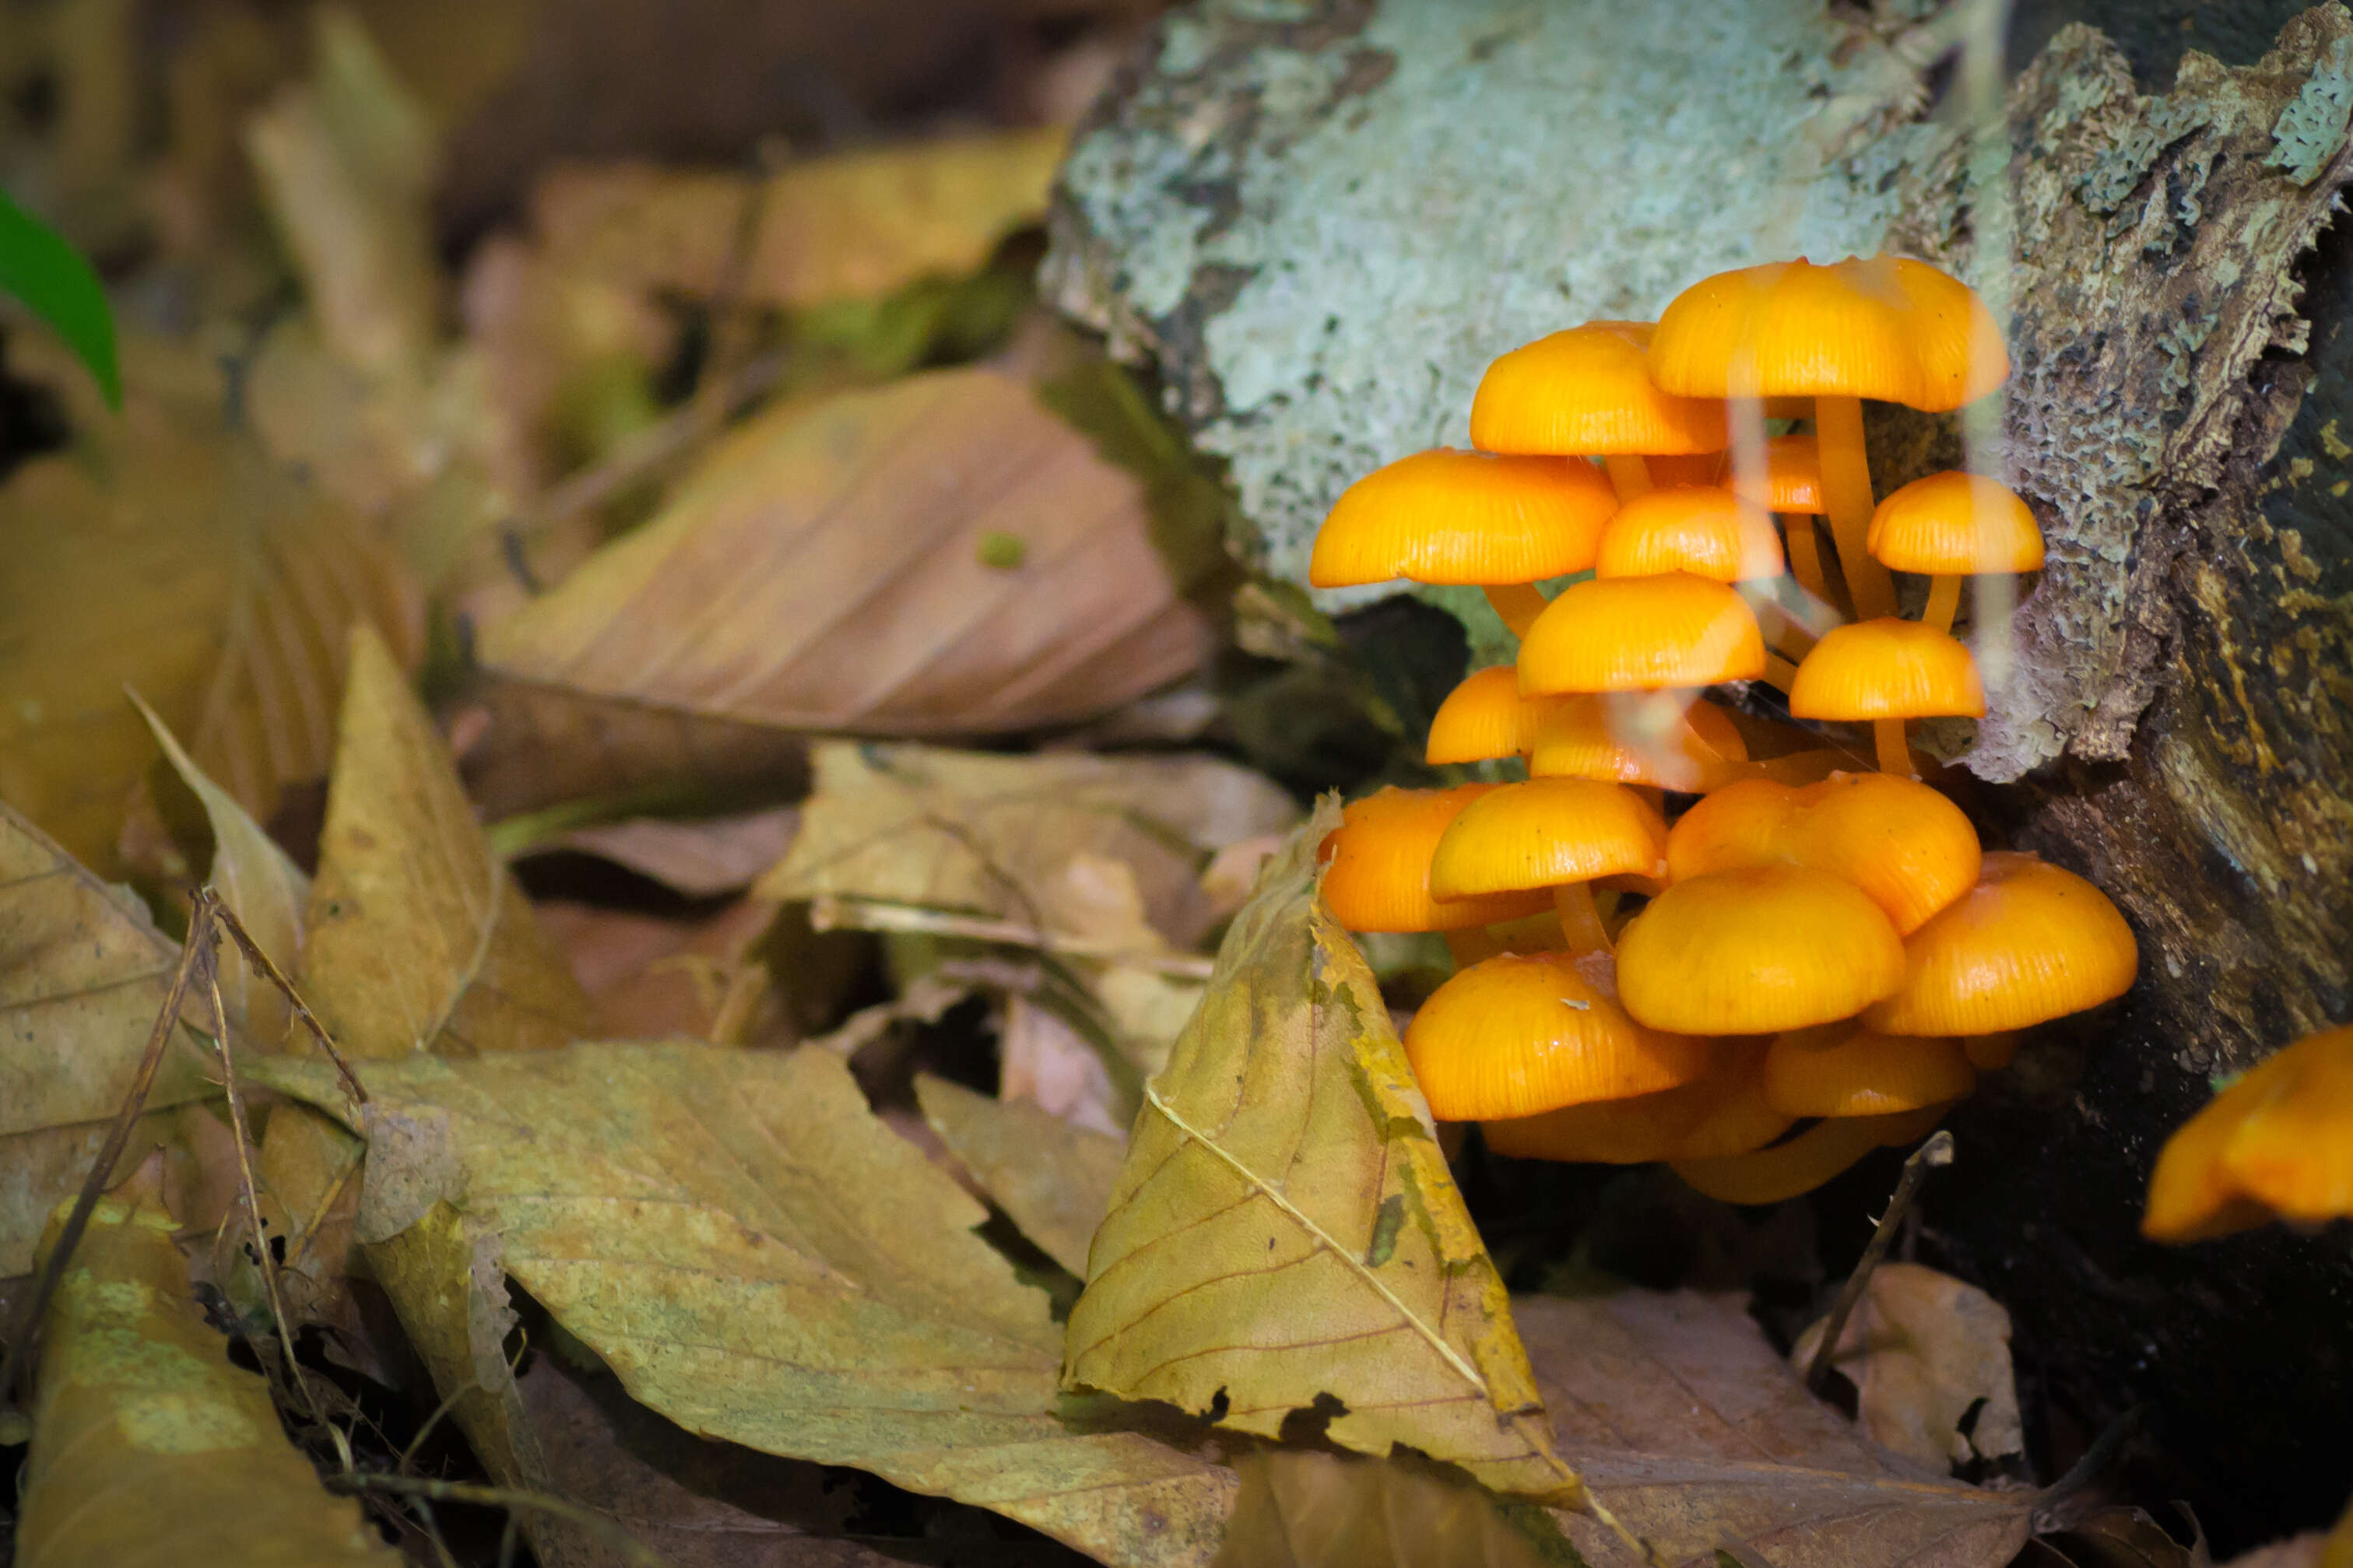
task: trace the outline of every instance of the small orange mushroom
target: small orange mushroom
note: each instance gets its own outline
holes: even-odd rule
[[[1694,793],[1719,784],[1728,766],[1747,761],[1746,741],[1722,709],[1703,700],[1682,705],[1670,699],[1614,693],[1581,693],[1551,700],[1555,705],[1537,726],[1528,764],[1531,775],[1596,779]]]
[[[1798,718],[1872,722],[1881,771],[1906,778],[1914,773],[1905,728],[1911,719],[1943,715],[1982,716],[1986,710],[1982,680],[1969,649],[1947,634],[1917,623],[1883,617],[1838,627],[1827,634],[1799,665],[1788,691],[1789,711]]]
[[[1763,1048],[1745,1040],[1717,1040],[1708,1071],[1686,1084],[1636,1097],[1568,1106],[1533,1117],[1485,1121],[1482,1130],[1490,1150],[1510,1157],[1599,1163],[1634,1163],[1684,1158],[1717,1157],[1760,1148],[1784,1133],[1794,1121],[1767,1105],[1758,1081]]]
[[[1928,574],[1933,581],[1922,624],[1949,633],[1957,612],[1962,577],[1970,575],[2012,574],[2042,569],[2046,551],[2039,524],[2022,500],[2000,482],[1979,475],[1950,471],[1932,475],[1899,489],[1880,503],[1870,522],[1866,545],[1874,558],[1894,570]]]
[[[1777,1037],[1767,1054],[1762,1073],[1765,1097],[1774,1109],[1793,1117],[1849,1117],[1882,1114],[1947,1103],[1967,1096],[1974,1086],[1975,1071],[1958,1044],[1951,1039],[1891,1037],[1848,1026],[1831,1026],[1822,1029],[1786,1033]]]
[[[1623,875],[1656,879],[1663,873],[1666,826],[1655,807],[1621,784],[1581,779],[1543,778],[1499,786],[1466,806],[1438,840],[1430,867],[1430,889],[1440,900],[1545,889],[1554,889],[1563,931],[1572,952],[1606,951],[1609,946],[1589,888],[1595,879]]]
[[[1546,337],[1504,354],[1490,365],[1475,393],[1471,416],[1471,440],[1482,450],[1511,454],[1581,454],[1603,457],[1620,499],[1630,500],[1651,488],[1643,455],[1716,454],[1727,446],[1723,403],[1667,395],[1651,380],[1644,357],[1653,329],[1648,322],[1597,321]]]
[[[1542,912],[1549,900],[1542,894],[1506,894],[1439,901],[1428,886],[1431,858],[1440,836],[1464,808],[1499,785],[1476,783],[1434,792],[1388,787],[1344,807],[1342,825],[1324,838],[1320,856],[1327,862],[1320,891],[1341,925],[1356,931],[1446,931],[1510,921]]]
[[[1902,986],[1905,947],[1883,912],[1860,889],[1823,871],[1778,865],[1708,874],[1672,883],[1628,924],[1619,938],[1617,978],[1622,1002],[1630,1015],[1652,1026],[1689,1033],[1760,1034],[1801,1028],[1852,1016]]]
[[[1603,528],[1593,566],[1597,578],[1655,575],[1665,572],[1686,572],[1727,584],[1767,580],[1783,574],[1785,563],[1780,540],[1767,512],[1715,486],[1681,486],[1657,489],[1624,505]]]
[[[1887,1034],[1973,1036],[2019,1029],[2111,1001],[2129,989],[2137,970],[2137,942],[2114,903],[2086,879],[2025,853],[1986,852],[1977,882],[1968,892],[1918,928],[1905,941],[1905,973],[1901,988],[1863,1013],[1865,1026]]]
[[[1590,580],[1573,584],[1556,597],[1524,638],[1518,660],[1521,690],[1532,694],[1700,688],[1725,680],[1755,679],[1765,673],[1765,650],[1755,615],[1733,588],[1710,579],[1679,572],[1652,576]]]
[[[1524,755],[1532,750],[1542,726],[1567,699],[1522,696],[1516,668],[1511,665],[1500,665],[1473,672],[1451,691],[1432,718],[1425,750],[1425,761],[1432,766]]]
[[[1616,496],[1603,476],[1580,459],[1542,457],[1507,457],[1441,448],[1404,458],[1358,480],[1342,493],[1318,532],[1310,560],[1309,581],[1315,587],[1339,587],[1405,578],[1427,584],[1482,585],[1499,615],[1515,633],[1523,633],[1546,603],[1534,584],[1590,568],[1601,526],[1617,508]]]
[[[1584,1101],[1623,1099],[1687,1083],[1707,1070],[1711,1041],[1644,1028],[1580,973],[1574,959],[1565,954],[1502,955],[1468,967],[1447,981],[1415,1013],[1403,1042],[1433,1117],[1445,1121],[1525,1117]]]
[[[2161,1241],[2189,1241],[2225,1235],[2274,1219],[2308,1226],[2353,1215],[2353,1026],[2340,1026],[2306,1037],[2272,1054],[2222,1091],[2167,1141],[2150,1181],[2142,1234]]]

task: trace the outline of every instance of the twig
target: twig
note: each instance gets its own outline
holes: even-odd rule
[[[405,1477],[375,1472],[353,1472],[330,1478],[328,1487],[353,1491],[378,1491],[437,1501],[457,1502],[510,1510],[523,1509],[553,1515],[597,1535],[617,1547],[627,1561],[649,1568],[666,1568],[662,1559],[609,1520],[562,1499],[522,1490],[424,1478]]]
[[[47,1262],[37,1287],[24,1305],[0,1363],[0,1402],[13,1397],[18,1376],[26,1364],[43,1317],[94,1210],[126,1148],[165,1054],[198,963],[198,952],[218,939],[212,926],[211,905],[197,901],[177,966],[136,1073]]]
[[[937,935],[1005,943],[1052,953],[1114,961],[1135,967],[1187,978],[1206,979],[1212,973],[1213,960],[1198,954],[1136,949],[1131,945],[1071,937],[1007,921],[944,913],[915,906],[825,894],[812,900],[809,916],[813,928],[820,931],[844,927]]]
[[[1890,1205],[1879,1220],[1862,1258],[1836,1301],[1805,1377],[1806,1386],[1819,1397],[1824,1394],[1836,1347],[1852,1313],[1866,1289],[1871,1276],[1883,1258],[1928,1169],[1951,1163],[1955,1143],[1949,1131],[1938,1130],[1907,1158]]]
[[[199,896],[209,900],[214,919],[236,942],[250,968],[271,984],[280,994],[334,1066],[356,1103],[365,1104],[369,1098],[357,1077],[296,988],[252,938],[234,911],[220,900],[216,891],[207,886]]]

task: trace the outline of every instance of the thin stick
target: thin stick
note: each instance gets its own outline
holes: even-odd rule
[[[556,1516],[595,1533],[615,1545],[628,1561],[651,1568],[665,1568],[663,1560],[610,1521],[568,1501],[546,1495],[501,1488],[429,1479],[404,1477],[374,1472],[356,1472],[329,1479],[328,1486],[355,1491],[378,1491],[437,1501],[448,1501],[513,1510],[524,1509]]]
[[[1121,944],[1065,936],[1011,921],[946,914],[915,906],[827,894],[811,900],[810,920],[813,929],[822,931],[843,927],[948,936],[1020,946],[1052,953],[1114,961],[1135,967],[1183,977],[1207,979],[1214,962],[1204,955],[1178,952],[1158,952]]]
[[[0,1402],[13,1397],[17,1377],[26,1365],[41,1321],[93,1212],[126,1148],[163,1060],[198,964],[197,952],[217,938],[212,928],[210,905],[197,901],[177,967],[136,1073],[47,1262],[37,1286],[25,1304],[0,1363]]]
[[[277,989],[333,1064],[357,1104],[365,1104],[369,1099],[359,1079],[298,991],[248,933],[234,911],[220,901],[216,891],[208,886],[198,896],[209,901],[213,917],[237,943],[248,965]]]
[[[1907,1157],[1890,1205],[1879,1221],[1862,1258],[1836,1301],[1805,1377],[1806,1386],[1819,1397],[1824,1394],[1835,1349],[1850,1317],[1866,1289],[1871,1276],[1883,1258],[1929,1167],[1949,1165],[1954,1156],[1954,1141],[1949,1131],[1938,1130]]]

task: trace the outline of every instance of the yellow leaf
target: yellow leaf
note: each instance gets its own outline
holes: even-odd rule
[[[477,1227],[465,1253],[478,1261],[494,1236],[502,1269],[610,1366],[633,1397],[693,1432],[795,1458],[863,1468],[912,1490],[951,1496],[1010,1515],[1113,1564],[1198,1565],[1213,1552],[1234,1482],[1230,1473],[1145,1434],[1132,1414],[1057,1396],[1057,1334],[1043,1294],[1018,1283],[1009,1264],[973,1233],[984,1209],[871,1112],[844,1064],[821,1049],[777,1053],[671,1044],[579,1044],[561,1051],[362,1064],[370,1154],[360,1221],[364,1237],[395,1237],[447,1202]],[[330,1068],[281,1057],[256,1063],[255,1075],[357,1123]]]
[[[311,891],[302,980],[307,998],[347,1057],[385,1058],[426,1051],[454,1054],[560,1046],[589,1030],[591,1012],[579,985],[540,931],[520,887],[490,849],[440,739],[386,647],[364,627],[356,632],[321,848],[320,872]]]
[[[302,945],[304,915],[311,881],[232,796],[197,765],[158,715],[134,694],[132,699],[175,771],[196,795],[206,815],[215,840],[215,857],[206,879],[255,942],[286,975],[292,973]],[[282,994],[239,959],[220,965],[218,984],[233,1026],[241,1028],[256,1048],[270,1053],[286,1047],[291,1012]]]
[[[932,372],[805,408],[788,405],[745,423],[705,457],[656,518],[593,555],[558,586],[488,631],[483,658],[497,674],[584,697],[769,728],[897,733],[991,733],[1039,728],[1099,712],[1194,670],[1206,648],[1206,622],[1177,593],[1150,541],[1143,488],[1009,378],[976,369]],[[1029,563],[1011,572],[982,565],[976,541],[1008,525],[1029,541]]]
[[[1124,1152],[1124,1141],[1073,1123],[1029,1101],[997,1100],[926,1074],[916,1079],[917,1100],[929,1124],[971,1174],[1031,1241],[1074,1274],[1084,1274],[1088,1244],[1105,1212]]]
[[[1987,1293],[1947,1274],[1919,1265],[1892,1261],[1877,1267],[1846,1325],[1832,1364],[1857,1384],[1859,1423],[1876,1442],[1927,1463],[1962,1465],[2023,1453],[2023,1438],[2010,1346],[2009,1313]],[[1823,1319],[1799,1336],[1790,1356],[1793,1366],[1809,1366],[1828,1323]],[[1960,1426],[1974,1413],[1967,1434]]]
[[[1412,1564],[1416,1568],[1541,1568],[1545,1564],[1582,1566],[1539,1510],[1504,1504],[1479,1488],[1408,1460],[1380,1460],[1314,1450],[1273,1448],[1245,1454],[1235,1462],[1242,1484],[1224,1545],[1212,1568],[1356,1568],[1361,1564]]]
[[[550,180],[536,203],[540,225],[555,254],[579,270],[645,289],[707,296],[722,289],[752,202],[757,200],[757,235],[743,267],[735,295],[744,301],[794,308],[887,293],[927,277],[970,273],[1014,230],[1040,221],[1067,138],[1060,128],[946,138],[809,160],[789,166],[757,187],[739,177],[629,167],[565,171]]]
[[[1065,1383],[1221,1415],[1225,1424],[1271,1437],[1291,1413],[1339,1402],[1326,1431],[1335,1443],[1379,1456],[1399,1444],[1463,1468],[1496,1489],[1583,1501],[1577,1474],[1555,1453],[1502,1284],[1464,1209],[1371,973],[1315,893],[1315,848],[1338,818],[1330,801],[1273,861],[1228,932],[1204,1001],[1146,1093],[1110,1213],[1092,1241],[1085,1289],[1068,1321]]]
[[[0,1190],[0,1279],[26,1272],[50,1207],[79,1188],[134,1076],[178,959],[176,948],[159,934],[133,896],[101,883],[16,812],[0,804],[0,1167],[11,1174]],[[197,1194],[206,1154],[224,1152],[212,1116],[195,1102],[216,1092],[205,1077],[205,1059],[184,1031],[172,1046],[147,1099],[149,1112],[125,1155],[132,1165],[161,1140],[174,1148],[171,1174],[176,1194],[194,1202],[190,1214],[218,1212]]]
[[[15,1557],[22,1568],[312,1568],[322,1563],[398,1563],[353,1501],[330,1498],[309,1463],[287,1444],[263,1379],[229,1363],[227,1341],[204,1324],[192,1303],[189,1269],[174,1239],[176,1224],[162,1205],[160,1175],[153,1168],[99,1204],[46,1316]]]
[[[143,346],[126,343],[126,407],[120,421],[93,422],[82,447],[25,464],[0,487],[0,536],[8,539],[8,566],[0,580],[0,795],[58,837],[83,863],[111,870],[130,790],[159,756],[154,738],[121,693],[133,687],[185,744],[190,756],[258,820],[269,818],[282,786],[324,774],[348,627],[372,624],[412,663],[421,646],[421,605],[401,566],[323,494],[272,468],[246,437],[221,425],[216,393],[196,406],[170,381],[182,371]]]

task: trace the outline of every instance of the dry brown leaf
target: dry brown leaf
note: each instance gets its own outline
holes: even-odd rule
[[[189,1269],[173,1237],[178,1226],[163,1204],[161,1169],[152,1164],[97,1206],[46,1317],[14,1558],[24,1568],[317,1568],[324,1563],[399,1563],[352,1500],[330,1498],[309,1463],[287,1443],[263,1379],[230,1363],[227,1341],[205,1324],[193,1303]]]
[[[1086,1288],[1068,1320],[1065,1383],[1136,1399],[1161,1399],[1260,1436],[1275,1436],[1291,1414],[1338,1400],[1326,1431],[1334,1443],[1382,1456],[1399,1444],[1462,1468],[1496,1489],[1576,1502],[1584,1495],[1576,1471],[1555,1451],[1504,1288],[1455,1188],[1419,1090],[1369,970],[1317,895],[1315,848],[1339,816],[1333,797],[1272,862],[1229,931],[1202,1005],[1148,1090],[1110,1209],[1091,1247]]]
[[[1071,751],[1004,756],[913,745],[886,746],[828,742],[815,749],[816,784],[790,853],[757,887],[765,897],[912,906],[1006,921],[1039,933],[1063,952],[1145,952],[1197,942],[1219,913],[1198,875],[1214,854],[1231,843],[1290,828],[1299,815],[1290,796],[1260,773],[1207,756],[1103,757]]]
[[[10,1173],[0,1188],[0,1279],[26,1272],[51,1207],[79,1189],[132,1082],[178,959],[176,946],[163,938],[133,895],[101,883],[16,812],[0,803],[0,1167]],[[174,1043],[146,1100],[149,1111],[129,1146],[127,1163],[133,1166],[159,1143],[171,1150],[170,1184],[192,1222],[205,1223],[221,1213],[222,1175],[234,1175],[220,1122],[199,1101],[217,1093],[206,1076],[207,1058],[184,1030]]]
[[[1512,1303],[1563,1450],[1630,1531],[1654,1543],[1668,1565],[1715,1568],[1716,1548],[1730,1537],[1779,1568],[2003,1568],[2025,1543],[2036,1492],[1975,1489],[1878,1447],[1802,1386],[1735,1297],[1629,1290],[1594,1300],[1519,1296]],[[1559,1516],[1577,1547],[1597,1564],[1628,1561],[1617,1541],[1581,1517]]]
[[[2023,1435],[2010,1349],[2010,1323],[2008,1312],[1983,1290],[1925,1266],[1893,1261],[1876,1268],[1845,1327],[1832,1364],[1857,1385],[1859,1425],[1878,1443],[1926,1464],[1962,1466],[2023,1454]],[[1790,1354],[1793,1366],[1810,1366],[1827,1325],[1824,1319],[1800,1335]],[[1974,1421],[1967,1434],[1960,1426],[1974,1412]]]
[[[544,900],[534,907],[537,919],[593,1003],[605,1031],[638,1039],[684,1037],[733,1045],[771,1041],[781,1022],[768,990],[768,971],[754,951],[776,919],[775,904],[747,898],[704,920],[670,919],[561,900]]]
[[[886,294],[930,276],[960,276],[978,268],[1008,233],[1043,219],[1050,188],[1068,137],[1058,128],[931,139],[908,145],[831,155],[794,164],[759,184],[731,174],[675,173],[640,165],[563,170],[543,181],[534,201],[536,226],[554,253],[575,270],[640,289],[708,296],[728,286],[746,220],[759,226],[731,288],[735,298],[754,304],[796,307]]]
[[[1212,1568],[1353,1568],[1372,1563],[1417,1568],[1569,1568],[1578,1561],[1543,1513],[1524,1505],[1506,1505],[1481,1489],[1421,1464],[1278,1447],[1245,1454],[1235,1462],[1242,1484],[1224,1544]]]
[[[1135,1082],[1114,1083],[1102,1050],[1053,1009],[1022,992],[1008,993],[998,1030],[999,1098],[1007,1102],[1032,1104],[1055,1119],[1124,1141],[1124,1128],[1136,1104]],[[1083,1274],[1083,1249],[1073,1271]]]
[[[799,812],[789,806],[691,821],[643,816],[568,831],[531,844],[522,854],[569,851],[595,856],[633,870],[690,898],[707,898],[744,889],[785,856],[796,834]]]
[[[1084,1275],[1089,1243],[1106,1211],[1125,1151],[1124,1140],[1076,1125],[1034,1104],[994,1099],[931,1075],[921,1075],[914,1085],[926,1121],[988,1195],[1039,1247],[1074,1274]]]
[[[559,1047],[588,1031],[593,1011],[505,867],[493,857],[439,737],[391,654],[364,628],[355,635],[302,963],[304,994],[347,1056],[367,1058]]]
[[[111,870],[131,792],[159,757],[155,740],[122,692],[132,687],[185,742],[191,757],[259,821],[269,818],[283,785],[324,775],[349,627],[373,625],[411,665],[421,649],[421,605],[403,568],[323,493],[272,468],[247,437],[220,425],[218,371],[185,365],[137,343],[126,343],[126,405],[121,419],[94,415],[79,448],[26,463],[0,487],[0,535],[9,540],[9,566],[0,581],[0,793],[53,835],[86,865]]]
[[[955,1497],[1018,1519],[1113,1564],[1199,1564],[1212,1552],[1234,1484],[1230,1473],[1128,1425],[1144,1415],[1056,1396],[1058,1336],[1042,1293],[1019,1284],[1007,1261],[973,1233],[986,1211],[873,1116],[839,1058],[810,1047],[782,1054],[670,1043],[576,1045],[565,1050],[361,1064],[370,1100],[362,1115],[348,1103],[331,1068],[282,1057],[255,1063],[257,1076],[364,1129],[372,1146],[359,1217],[362,1237],[399,1239],[427,1216],[462,1205],[464,1275],[452,1264],[404,1288],[450,1297],[491,1258],[618,1375],[634,1397],[691,1431],[796,1458],[864,1468],[905,1489]],[[443,1354],[445,1366],[486,1371],[487,1323]]]
[[[993,733],[1079,720],[1162,685],[1195,668],[1207,647],[1204,618],[1178,595],[1150,540],[1142,485],[1040,406],[1026,386],[982,369],[919,374],[879,391],[845,394],[807,410],[788,405],[746,422],[706,455],[656,518],[597,552],[560,584],[485,634],[483,659],[496,674],[581,696],[772,728],[889,733]],[[1002,531],[1020,540],[1024,563],[1008,570],[983,563],[983,539]]]

